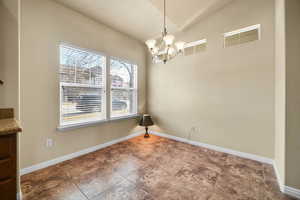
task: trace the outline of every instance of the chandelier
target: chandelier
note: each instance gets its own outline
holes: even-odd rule
[[[168,34],[166,26],[166,0],[164,0],[164,19],[163,26],[162,37],[156,40],[157,39],[152,39],[148,40],[145,42],[152,56],[152,60],[154,63],[163,62],[164,64],[178,55],[183,54],[185,43],[186,42],[179,41],[175,43],[174,44],[175,36]]]

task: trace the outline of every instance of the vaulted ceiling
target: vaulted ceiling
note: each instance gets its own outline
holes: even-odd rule
[[[150,38],[158,36],[161,33],[163,24],[163,0],[54,0],[93,19],[109,26],[119,31],[129,35],[141,41],[144,41]],[[201,19],[223,7],[234,0],[167,0],[167,23],[168,31],[173,33],[175,32],[182,31],[191,26]]]

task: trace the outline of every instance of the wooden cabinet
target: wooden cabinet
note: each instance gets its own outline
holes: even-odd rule
[[[14,118],[14,112],[12,108],[4,109],[0,109],[0,200],[16,200],[17,196],[17,138],[17,134],[22,131],[22,130],[18,123]]]
[[[0,136],[0,199],[3,200],[14,200],[16,199],[17,189],[16,178],[17,180],[17,133],[13,134],[5,135]]]

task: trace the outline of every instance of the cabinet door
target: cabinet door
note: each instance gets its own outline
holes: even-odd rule
[[[9,158],[12,152],[13,141],[13,137],[10,135],[3,135],[5,136],[0,136],[0,160],[4,159]]]
[[[1,181],[0,182],[0,199],[3,200],[15,200],[17,198],[16,179],[17,178],[10,178],[12,179],[8,179]]]
[[[0,200],[15,200],[16,198],[17,192],[16,175],[17,171],[16,166],[16,159],[17,155],[16,154],[17,150],[16,141],[16,134],[9,134],[11,135],[0,136]]]

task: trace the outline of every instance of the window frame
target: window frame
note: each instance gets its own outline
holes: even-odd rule
[[[107,56],[104,54],[90,49],[79,47],[78,46],[63,42],[62,42],[58,44],[59,64],[58,62],[59,70],[59,98],[59,125],[58,129],[64,128],[67,127],[73,127],[80,126],[86,124],[91,124],[106,121],[107,119],[107,102],[106,98],[107,88],[107,79],[106,75],[107,71]],[[105,58],[104,72],[103,78],[104,78],[102,87],[100,86],[95,85],[93,86],[88,84],[72,83],[65,83],[61,82],[60,78],[61,52],[61,47],[68,47],[73,48],[77,50],[89,53],[92,53],[97,55],[102,56]],[[105,119],[86,121],[88,122],[78,122],[67,124],[63,124],[62,115],[62,104],[63,92],[62,87],[64,86],[77,87],[98,88],[102,88],[103,90],[103,95],[104,99],[103,104],[103,109],[105,109]]]
[[[60,71],[61,53],[61,47],[64,46],[69,47],[103,56],[105,57],[106,62],[104,68],[105,74],[103,75],[104,79],[105,79],[103,83],[104,97],[105,101],[104,102],[105,106],[104,107],[106,115],[105,119],[101,120],[96,120],[65,125],[62,124],[62,95],[63,97],[62,90],[62,86],[64,85],[60,80],[60,72],[58,72],[59,92],[59,124],[57,128],[58,131],[66,131],[76,129],[78,128],[91,126],[108,122],[129,119],[136,118],[140,117],[139,110],[139,93],[138,68],[138,64],[129,60],[109,55],[101,52],[86,48],[79,47],[79,46],[64,42],[60,42],[57,47],[58,51],[58,71]],[[117,117],[112,117],[111,114],[111,84],[110,71],[111,67],[110,62],[111,64],[111,59],[119,60],[127,63],[136,66],[135,88],[132,90],[136,90],[136,113],[128,115]],[[72,83],[69,84],[72,85]]]
[[[258,32],[258,39],[254,41],[260,41],[262,37],[262,25],[260,24],[256,24],[254,25],[253,25],[238,29],[228,32],[226,32],[222,34],[223,36],[223,48],[228,48],[232,46],[226,46],[226,38],[237,35],[239,35],[246,32],[257,30]],[[241,43],[237,44],[240,45],[245,44],[245,43]],[[249,42],[245,42],[247,43]]]
[[[108,71],[107,69],[108,76],[107,76],[109,80],[107,91],[109,91],[107,96],[109,96],[109,112],[108,110],[109,115],[109,119],[114,120],[114,119],[118,119],[127,118],[131,116],[137,116],[139,112],[139,97],[138,93],[139,95],[138,74],[138,66],[136,63],[129,61],[126,59],[119,58],[114,56],[110,56],[108,60],[109,64]],[[136,95],[135,99],[136,105],[136,109],[135,113],[134,113],[127,115],[122,116],[112,117],[112,104],[111,93],[112,89],[111,84],[111,78],[110,74],[111,70],[111,60],[113,59],[119,61],[126,62],[126,63],[136,67],[136,71],[134,79],[134,86],[136,87],[130,88],[120,88],[116,87],[113,89],[117,89],[129,91],[136,91]]]

